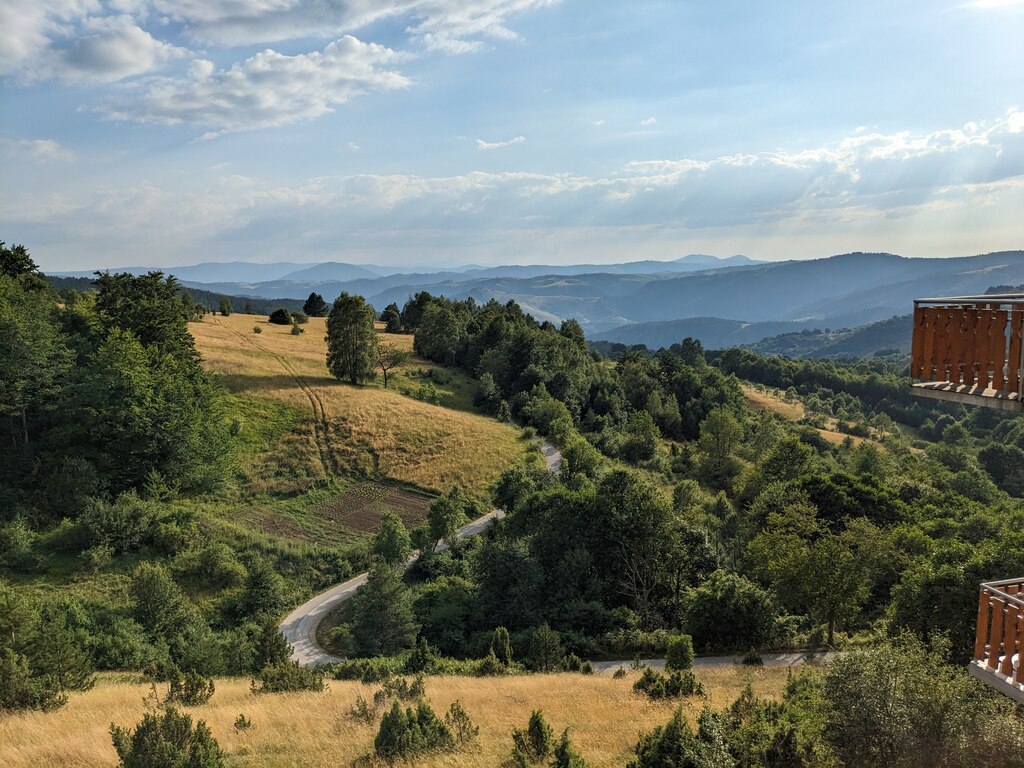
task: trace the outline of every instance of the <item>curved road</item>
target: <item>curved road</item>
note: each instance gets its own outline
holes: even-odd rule
[[[355,594],[367,581],[369,573],[362,573],[317,595],[288,614],[280,625],[281,632],[293,649],[291,658],[303,666],[310,667],[343,661],[343,659],[330,654],[317,644],[316,630],[322,620]],[[494,521],[505,517],[505,512],[501,510],[493,511],[459,529],[456,535],[460,538],[481,534]],[[548,441],[542,441],[541,449],[547,469],[557,474],[560,470],[562,458],[557,448]],[[447,545],[443,541],[437,545],[437,551],[443,551]],[[418,556],[418,552],[411,555],[407,565],[412,563]]]

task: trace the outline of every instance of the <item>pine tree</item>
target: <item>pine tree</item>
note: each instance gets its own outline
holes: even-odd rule
[[[419,630],[413,611],[411,593],[403,583],[397,571],[379,561],[371,570],[366,584],[356,596],[354,634],[358,650],[365,656],[389,655],[412,646]]]
[[[323,317],[327,315],[330,308],[321,295],[312,291],[303,306],[303,312],[310,317]]]

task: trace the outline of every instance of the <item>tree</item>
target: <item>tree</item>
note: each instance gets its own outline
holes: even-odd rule
[[[396,304],[392,303],[387,306],[380,316],[380,320],[385,323],[385,331],[389,333],[399,333],[402,329],[402,321],[400,312]]]
[[[122,768],[221,768],[224,763],[224,755],[218,743],[204,721],[200,720],[193,726],[191,717],[172,707],[167,707],[162,714],[147,713],[134,731],[111,724],[110,734]]]
[[[222,316],[230,316],[233,311],[232,306],[230,300],[226,296],[222,296],[219,300],[219,311]]]
[[[461,506],[454,501],[450,496],[440,496],[431,503],[428,512],[428,523],[431,540],[436,544],[444,541],[450,544],[455,541],[458,528],[465,518],[464,512]]]
[[[717,409],[710,412],[706,418],[701,422],[699,444],[701,456],[698,466],[699,478],[707,485],[716,490],[729,490],[741,468],[739,461],[732,455],[743,436],[743,428],[733,415],[725,409]]]
[[[534,667],[540,672],[548,672],[556,670],[560,667],[564,654],[561,638],[558,632],[553,630],[546,622],[534,630],[530,637],[529,650],[530,658]]]
[[[688,611],[686,625],[690,630],[695,644],[701,648],[734,649],[747,649],[760,647],[771,639],[776,613],[775,603],[773,595],[740,575],[718,569],[701,586],[694,590]]]
[[[445,365],[453,365],[465,332],[462,323],[449,306],[431,302],[424,310],[414,340],[414,349],[418,355]]]
[[[366,585],[361,588],[355,599],[355,622],[353,631],[358,650],[365,656],[388,655],[412,647],[419,629],[413,613],[411,593],[403,583],[398,572],[382,562],[377,562],[370,571]]]
[[[501,663],[506,666],[511,665],[513,658],[513,654],[509,632],[505,627],[499,627],[495,629],[490,648],[490,650]]]
[[[554,748],[553,757],[551,764],[552,768],[587,768],[587,764],[582,755],[578,753],[572,745],[569,736],[569,730],[565,729],[558,743]]]
[[[534,710],[525,729],[514,728],[512,732],[513,745],[513,762],[517,764],[534,764],[543,761],[551,754],[554,747],[552,728],[540,710]]]
[[[666,656],[666,670],[669,671],[690,669],[693,665],[694,657],[694,653],[692,637],[684,634],[670,638]]]
[[[404,711],[396,700],[390,709],[383,717],[377,734],[374,741],[374,751],[377,756],[389,760],[397,758],[408,758],[419,753],[432,751],[453,749],[455,745],[455,740],[449,727],[436,714],[426,702],[420,700],[415,709],[407,707]]]
[[[327,320],[327,368],[336,378],[349,381],[353,386],[372,379],[377,361],[378,340],[374,324],[374,311],[362,297],[343,292],[335,301]]]
[[[388,388],[388,383],[389,371],[402,366],[411,358],[411,353],[407,350],[401,348],[391,343],[386,342],[378,344],[377,356],[376,363],[383,373],[384,387]]]
[[[0,275],[17,279],[38,273],[38,268],[24,245],[14,244],[7,248],[5,241],[0,241]]]
[[[310,317],[325,317],[328,313],[330,308],[321,295],[312,291],[303,306],[303,312]]]
[[[393,511],[385,511],[382,516],[380,529],[373,539],[372,552],[379,557],[388,565],[394,567],[404,564],[412,549],[410,536],[401,519]]]
[[[291,315],[287,309],[283,307],[279,307],[270,314],[268,319],[271,324],[282,325],[291,325],[292,323]]]

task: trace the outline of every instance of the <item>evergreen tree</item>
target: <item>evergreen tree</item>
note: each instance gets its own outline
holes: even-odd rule
[[[270,323],[278,325],[292,325],[291,315],[287,309],[283,307],[279,307],[272,312],[269,316],[268,319]]]
[[[114,747],[120,759],[120,768],[221,768],[224,763],[224,755],[218,743],[204,721],[200,720],[193,726],[191,717],[169,706],[162,714],[147,713],[134,731],[111,724],[110,732]]]
[[[355,621],[353,632],[359,652],[367,656],[388,655],[412,647],[419,629],[413,613],[411,592],[403,583],[397,571],[379,561],[370,571],[366,585],[361,589],[355,599]]]
[[[223,296],[219,298],[219,310],[221,315],[226,317],[232,315],[233,309],[230,301],[227,297]]]
[[[495,629],[490,648],[490,650],[501,663],[506,666],[510,665],[513,660],[513,654],[509,632],[506,627],[499,627]]]
[[[38,268],[24,245],[12,244],[9,248],[4,241],[0,241],[0,275],[16,279],[36,274],[38,273]]]
[[[323,317],[328,314],[330,307],[325,301],[321,295],[312,291],[303,306],[303,312],[310,317]]]
[[[374,325],[374,311],[361,297],[342,293],[335,301],[327,320],[327,367],[335,377],[355,385],[372,379],[377,362],[378,339]]]
[[[553,757],[551,764],[551,768],[587,768],[587,764],[583,757],[574,749],[569,738],[569,730],[565,729],[558,743],[554,748]]]

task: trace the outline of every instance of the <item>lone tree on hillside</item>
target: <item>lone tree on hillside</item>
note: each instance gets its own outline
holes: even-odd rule
[[[335,301],[327,320],[327,368],[336,378],[348,381],[354,385],[373,379],[377,361],[378,341],[374,325],[375,315],[372,307],[360,296],[354,296],[343,292]]]
[[[307,299],[303,306],[303,311],[307,316],[314,317],[323,317],[328,314],[330,307],[319,293],[312,292]]]
[[[378,345],[377,357],[376,362],[383,374],[383,378],[384,388],[388,387],[389,370],[390,371],[403,365],[411,358],[411,353],[393,344],[385,342]]]
[[[222,316],[230,316],[233,311],[230,301],[227,297],[222,296],[219,300],[219,311]]]
[[[397,333],[401,331],[402,327],[401,315],[396,303],[392,303],[386,307],[384,311],[381,313],[380,320],[385,323],[385,330],[389,333]]]

